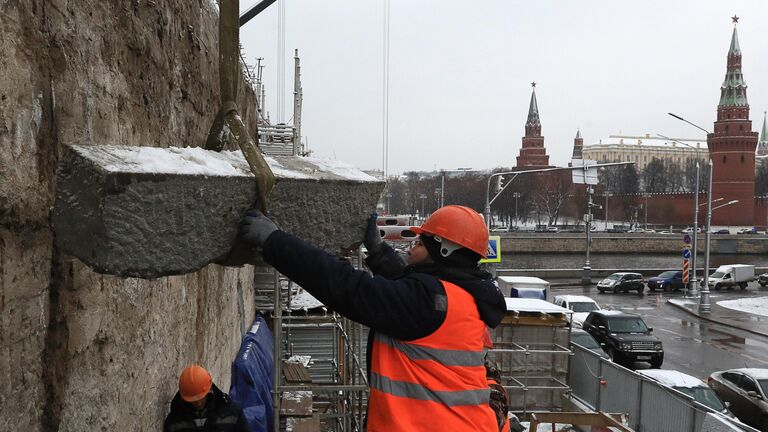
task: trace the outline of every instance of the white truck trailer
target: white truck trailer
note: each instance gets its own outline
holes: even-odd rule
[[[755,269],[754,265],[736,264],[731,265],[723,265],[717,268],[715,272],[710,275],[708,281],[709,287],[718,290],[722,288],[730,288],[734,286],[738,286],[742,289],[746,289],[749,282],[755,280]]]

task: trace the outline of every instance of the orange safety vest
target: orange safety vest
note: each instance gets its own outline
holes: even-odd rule
[[[447,312],[445,321],[435,332],[423,338],[411,341],[402,341],[377,332],[373,344],[370,378],[370,391],[367,426],[368,432],[419,431],[443,430],[448,431],[498,431],[495,415],[489,405],[490,390],[487,385],[484,358],[483,333],[486,327],[479,314],[474,298],[467,292],[453,283],[442,281],[447,297]]]

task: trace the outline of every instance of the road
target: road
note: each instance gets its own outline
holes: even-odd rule
[[[555,287],[551,295],[568,294],[586,295],[593,298],[604,308],[627,311],[641,315],[648,326],[653,328],[653,334],[662,340],[665,353],[663,368],[677,370],[700,378],[706,381],[707,376],[714,371],[733,368],[750,367],[768,368],[768,338],[740,330],[699,319],[667,303],[668,298],[682,298],[682,293],[646,293],[642,296],[635,293],[613,294],[598,294],[595,288],[567,288]],[[761,289],[753,282],[746,291],[737,290],[712,292],[711,299],[713,303],[718,301],[753,296],[768,296],[768,289]],[[645,363],[636,363],[635,368],[641,369],[650,367]]]

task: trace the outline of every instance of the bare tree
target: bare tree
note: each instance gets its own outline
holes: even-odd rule
[[[659,158],[654,158],[644,169],[642,174],[645,191],[649,193],[660,193],[667,192],[666,178],[664,172],[665,169],[664,164]]]
[[[538,211],[538,222],[542,215],[547,217],[547,225],[551,226],[557,224],[563,204],[568,196],[572,187],[570,172],[558,171],[535,175],[538,181],[535,191],[535,201]]]

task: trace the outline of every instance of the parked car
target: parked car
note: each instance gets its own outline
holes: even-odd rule
[[[614,293],[625,292],[632,290],[642,294],[645,288],[642,275],[638,273],[621,272],[612,274],[598,283],[597,288],[600,293],[604,293],[606,291],[613,291]]]
[[[557,233],[559,231],[558,227],[553,226],[549,226],[546,228],[546,232],[553,233]]]
[[[597,341],[587,332],[581,329],[573,329],[571,332],[571,343],[582,347],[592,351],[604,358],[608,358],[608,356]]]
[[[658,368],[662,365],[664,356],[662,342],[656,337],[651,334],[652,328],[647,327],[644,321],[639,315],[616,311],[601,310],[590,312],[583,325],[583,329],[593,336],[608,354],[612,361],[616,363],[629,365],[633,362],[638,361],[649,362],[652,368]]]
[[[768,286],[768,273],[762,273],[764,274],[759,275],[757,279],[757,282],[763,287]]]
[[[722,400],[730,404],[729,409],[738,419],[747,424],[759,428],[764,432],[768,432],[768,369],[752,368],[743,368],[714,372],[708,379],[708,383]]]
[[[716,290],[723,288],[730,288],[734,286],[738,286],[742,289],[746,289],[749,283],[755,279],[755,269],[754,265],[736,264],[731,265],[725,265],[718,267],[716,271],[709,276],[708,283],[710,287]]]
[[[758,232],[756,228],[754,227],[750,228],[742,228],[737,231],[737,234],[757,234]]]
[[[651,292],[658,290],[666,291],[683,289],[685,284],[683,283],[682,276],[682,271],[665,271],[657,276],[649,278],[647,281],[647,286]]]
[[[641,228],[633,228],[627,231],[629,233],[645,233],[646,231],[645,229]]]
[[[710,232],[713,234],[730,234],[730,230],[725,228],[720,228],[722,229],[714,229]]]
[[[578,295],[559,295],[554,298],[553,303],[559,306],[572,310],[574,313],[568,318],[572,324],[572,327],[581,328],[584,321],[590,312],[601,309],[597,302],[589,297]]]
[[[492,228],[490,231],[494,233],[506,233],[510,231],[509,228],[510,227],[502,226],[497,226],[499,227]]]
[[[691,227],[687,227],[681,231],[681,233],[688,234],[690,234],[694,232],[694,229]],[[696,230],[697,233],[701,233],[702,232],[700,227],[699,226]]]
[[[669,387],[687,395],[696,401],[726,416],[733,418],[735,417],[727,408],[714,391],[714,390],[701,380],[697,378],[674,370],[650,369],[646,370],[637,370],[638,373],[665,386]]]

